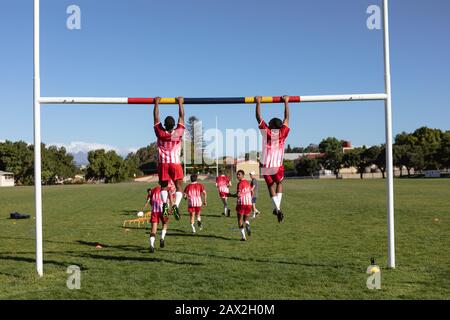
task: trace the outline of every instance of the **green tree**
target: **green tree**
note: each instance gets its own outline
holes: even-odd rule
[[[420,146],[414,146],[409,149],[406,154],[406,158],[408,163],[407,167],[416,169],[414,170],[416,171],[422,171],[427,166],[425,158],[425,154],[422,147]],[[408,176],[410,176],[410,173],[408,169]]]
[[[394,164],[400,168],[405,167],[408,173],[408,177],[412,176],[411,175],[411,169],[415,168],[414,169],[418,171],[423,170],[425,166],[425,159],[423,150],[420,146],[398,145],[394,145]]]
[[[4,143],[0,143],[0,170],[14,173],[15,178],[15,182],[20,185],[28,185],[33,184],[34,180],[34,162],[33,149],[26,142],[22,141],[17,142],[5,141]]]
[[[89,164],[87,168],[86,179],[92,179],[102,181],[106,183],[111,183],[123,181],[127,176],[127,170],[125,162],[115,151],[110,151],[106,152],[102,149],[98,150],[88,152],[88,158]]]
[[[368,149],[364,146],[360,148],[356,148],[351,150],[345,154],[343,162],[345,167],[349,168],[350,167],[355,167],[360,175],[360,178],[363,179],[367,168],[374,164],[378,155],[379,151],[376,147],[372,147]]]
[[[409,134],[404,132],[396,136],[395,143],[398,146],[405,146],[409,147],[407,153],[409,153],[408,159],[405,158],[404,161],[415,164],[417,170],[428,169],[434,170],[439,168],[439,161],[438,152],[440,148],[442,138],[444,134],[440,129],[433,129],[426,127],[422,127]],[[423,157],[423,163],[422,160],[422,155]]]
[[[143,174],[152,174],[157,172],[158,154],[158,148],[156,142],[145,147],[138,149],[136,152],[128,154],[125,160],[127,165],[128,171],[128,176],[131,177],[135,175],[140,176]]]
[[[284,160],[283,163],[283,165],[285,169],[285,171],[291,171],[295,170],[295,166],[294,161],[290,160]]]
[[[306,150],[302,147],[295,147],[293,148],[292,149],[292,153],[304,153],[304,150]]]
[[[338,179],[339,173],[343,165],[343,147],[342,142],[337,139],[333,137],[328,137],[330,138],[325,139],[319,144],[319,148],[320,152],[325,154],[321,161],[321,163],[324,168],[333,172]]]
[[[395,145],[402,145],[413,146],[417,144],[417,138],[411,134],[410,133],[402,132],[395,137]]]
[[[438,151],[441,145],[441,141],[444,133],[439,129],[433,129],[426,127],[422,127],[413,132],[412,136],[416,138],[416,142],[414,146],[420,147],[424,159],[423,168],[425,169],[434,170],[439,169]],[[421,163],[421,160],[417,164]]]
[[[45,184],[50,185],[54,184],[58,182],[58,180],[63,180],[74,176],[76,172],[76,168],[73,156],[67,153],[66,149],[63,147],[59,148],[55,146],[51,146],[47,147],[42,143],[42,150],[41,154],[42,160],[42,183]]]
[[[393,147],[393,161],[394,165],[400,169],[400,177],[404,176],[403,175],[403,169],[404,165],[406,167],[405,162],[406,164],[406,153],[409,147],[410,146],[404,145],[400,145],[394,144]]]
[[[437,151],[437,159],[439,163],[441,168],[444,168],[449,169],[450,167],[450,131],[446,131],[442,136],[441,143],[439,148]]]
[[[320,164],[318,160],[314,158],[302,157],[298,162],[296,166],[296,170],[298,175],[301,176],[307,176],[314,177],[314,174],[320,170],[321,168]]]
[[[190,158],[187,159],[189,166],[194,165],[200,167],[204,167],[204,151],[206,147],[206,144],[203,137],[203,130],[201,121],[195,116],[190,116],[186,124],[186,133],[185,137],[187,150],[186,151]]]
[[[372,163],[376,165],[381,172],[382,174],[383,179],[385,178],[386,166],[386,149],[384,144],[380,146],[374,146],[370,148],[371,150]]]
[[[314,144],[311,144],[303,150],[299,152],[310,153],[319,153],[320,151],[320,149],[318,145]]]

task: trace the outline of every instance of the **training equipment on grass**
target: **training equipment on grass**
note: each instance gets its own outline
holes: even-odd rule
[[[395,268],[394,217],[393,167],[392,134],[392,112],[390,62],[388,0],[383,0],[384,44],[385,92],[376,94],[321,95],[317,96],[297,96],[292,98],[292,103],[351,101],[361,101],[380,100],[385,102],[385,124],[386,146],[387,197],[388,253],[388,268]],[[34,0],[34,127],[34,146],[41,146],[41,104],[153,104],[154,98],[104,98],[94,97],[90,98],[78,97],[41,97],[40,70],[40,0]],[[36,235],[36,262],[38,275],[43,276],[43,254],[42,231],[42,207],[41,162],[41,148],[34,148],[35,185]],[[185,98],[185,104],[234,104],[255,103],[254,97],[242,97],[240,98]],[[282,97],[264,97],[262,103],[282,103]],[[162,98],[160,104],[171,104],[176,103],[176,98]]]
[[[137,213],[138,218],[134,219],[126,220],[124,220],[123,225],[124,229],[127,225],[129,226],[133,224],[138,224],[138,228],[140,228],[141,224],[145,225],[145,223],[151,223],[151,212],[148,212],[144,214],[145,213],[141,211]]]

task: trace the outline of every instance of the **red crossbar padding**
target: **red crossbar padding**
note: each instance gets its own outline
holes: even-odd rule
[[[298,96],[290,96],[289,101],[290,102],[300,102],[301,100],[302,99]],[[273,103],[279,103],[283,102],[283,98],[281,97],[273,97]]]
[[[128,98],[128,103],[131,104],[153,104],[154,102],[154,98]]]

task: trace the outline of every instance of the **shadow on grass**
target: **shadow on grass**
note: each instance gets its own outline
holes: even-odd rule
[[[175,232],[187,234],[191,234],[193,232],[189,232],[185,230],[181,229],[170,229],[170,227],[168,231],[169,233],[167,234],[171,234],[170,233],[175,231]]]
[[[251,258],[231,257],[227,256],[212,254],[205,254],[192,252],[172,250],[164,250],[164,252],[170,253],[183,254],[211,258],[224,259],[236,261],[249,262],[265,263],[276,264],[293,265],[309,267],[322,267],[333,268],[337,269],[343,267],[343,265],[331,264],[321,264],[313,263],[299,262],[285,261],[265,259],[255,259]]]
[[[213,215],[215,214],[206,214],[202,213],[201,215],[202,217],[213,218],[225,218],[225,217],[219,214]]]
[[[151,228],[151,226],[147,224],[147,226],[142,226],[144,227],[135,226],[138,225],[134,223],[134,224],[123,227],[125,226],[121,225],[116,227],[123,230],[127,229],[134,230],[150,230]]]
[[[169,228],[167,235],[168,236],[177,237],[193,237],[208,238],[212,238],[221,240],[234,241],[240,241],[237,239],[233,238],[229,238],[221,236],[220,236],[205,234],[200,233],[203,231],[200,231],[195,234],[192,233],[192,231],[188,231],[181,229],[171,229]]]
[[[120,215],[127,216],[131,216],[129,215],[136,216],[137,212],[141,211],[139,210],[121,210],[119,211],[115,211],[115,213],[120,213]]]
[[[127,251],[131,251],[135,252],[139,250],[142,250],[143,248],[142,246],[130,245],[110,245],[97,242],[92,242],[81,240],[79,240],[75,241],[79,244],[91,247],[96,247],[99,245],[103,248],[108,248],[122,250]]]
[[[78,262],[63,262],[51,260],[48,260],[44,259],[44,265],[46,264],[50,264],[65,268],[66,268],[71,265],[75,265],[79,266],[81,270],[88,270],[88,268],[82,265]],[[21,262],[33,263],[33,264],[37,263],[35,258],[31,258],[14,256],[4,256],[0,255],[0,260],[12,261]]]
[[[220,240],[233,241],[240,241],[239,239],[231,238],[220,236],[205,234],[198,233],[194,234],[190,231],[188,231],[180,229],[170,229],[170,226],[168,230],[167,236],[172,237],[190,237],[207,238],[211,238]],[[149,235],[150,233],[149,228],[143,229],[145,228],[127,228],[129,229],[146,230],[145,234]],[[92,243],[91,245],[97,245],[93,243]]]
[[[73,256],[82,258],[86,258],[102,260],[115,261],[127,261],[150,262],[162,262],[174,264],[179,265],[183,265],[200,266],[204,264],[202,263],[183,261],[177,261],[166,259],[154,257],[134,257],[120,256],[102,255],[86,253],[79,255],[71,255]],[[139,252],[142,253],[142,250]],[[162,252],[162,250],[158,252]]]
[[[20,275],[7,273],[1,272],[0,271],[0,275],[3,276],[12,277],[18,279],[25,279],[25,277]]]
[[[0,239],[17,240],[22,240],[31,241],[35,242],[36,240],[35,238],[17,237],[8,237],[0,236]],[[77,243],[76,242],[70,241],[64,241],[46,240],[44,238],[43,242],[46,243],[65,244],[69,244],[73,245]]]
[[[174,237],[183,237],[202,238],[215,239],[229,241],[240,241],[239,239],[233,238],[229,238],[221,236],[212,235],[196,233],[197,234],[187,233],[173,233],[169,230],[167,234],[167,236]]]

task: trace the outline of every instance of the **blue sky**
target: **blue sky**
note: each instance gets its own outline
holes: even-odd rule
[[[41,0],[41,74],[43,96],[178,96],[195,97],[273,95],[304,95],[384,92],[382,30],[370,30],[366,27],[367,7],[372,4],[382,5],[380,0],[310,0],[306,1],[208,0],[171,0],[161,1],[127,0]],[[426,126],[450,130],[450,0],[390,0],[394,134]],[[3,1],[0,7],[0,119],[0,140],[23,140],[31,142],[33,137],[32,90],[32,0]],[[42,109],[42,139],[47,143],[59,143],[83,149],[95,144],[114,147],[122,153],[146,145],[155,140],[152,125],[152,110],[150,106],[47,106]],[[291,134],[287,142],[298,147],[320,142],[323,137],[333,136],[352,141],[354,145],[372,145],[384,142],[384,102],[292,104]],[[205,128],[213,127],[218,116],[220,129],[256,127],[253,105],[226,106],[186,106],[187,116],[194,115],[202,120]],[[66,25],[66,8],[73,3],[81,7],[81,30],[67,30]],[[265,118],[282,115],[281,105],[264,105]],[[175,106],[164,106],[163,116],[176,112]]]

